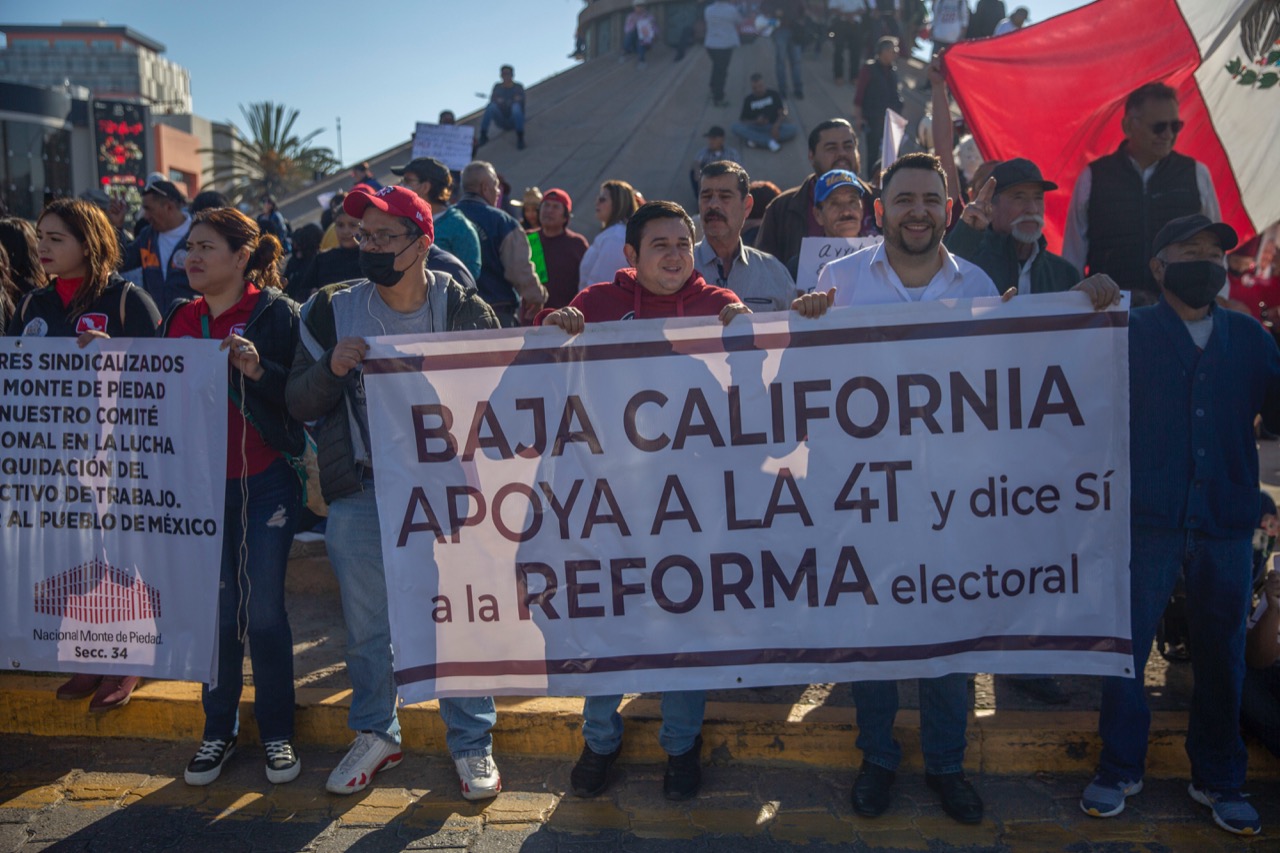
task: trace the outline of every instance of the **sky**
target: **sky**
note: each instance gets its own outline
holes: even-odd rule
[[[450,109],[460,116],[482,107],[503,63],[514,65],[517,79],[528,87],[571,66],[573,35],[584,0],[383,0],[377,4],[331,0],[300,2],[229,0],[202,2],[139,0],[0,0],[0,24],[40,24],[92,20],[127,26],[167,46],[165,56],[190,70],[194,111],[205,118],[244,125],[238,105],[269,100],[300,110],[296,131],[322,130],[314,142],[338,152],[337,119],[341,118],[341,151],[344,164],[371,157],[411,137],[416,121],[435,121],[441,109]],[[1080,0],[1005,0],[1008,7],[1027,5],[1033,22],[1085,4]]]

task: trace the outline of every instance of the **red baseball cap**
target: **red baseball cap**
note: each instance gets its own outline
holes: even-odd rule
[[[572,201],[570,197],[564,190],[558,188],[554,188],[547,191],[543,194],[542,201],[555,201],[560,203],[565,207],[566,215],[571,215],[572,211]]]
[[[403,217],[414,221],[429,241],[434,242],[434,227],[431,207],[413,191],[401,186],[387,186],[375,192],[365,184],[360,184],[347,194],[343,202],[343,210],[349,215],[358,219],[362,217],[366,209],[371,206],[392,216]]]

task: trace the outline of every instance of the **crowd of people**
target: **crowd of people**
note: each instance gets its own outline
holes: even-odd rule
[[[313,439],[327,515],[324,534],[342,597],[354,745],[327,779],[331,793],[353,794],[402,759],[371,441],[360,370],[371,337],[542,326],[577,335],[589,323],[683,316],[710,316],[727,325],[743,313],[779,311],[810,319],[853,306],[1079,291],[1099,311],[1129,294],[1132,460],[1132,628],[1135,678],[1105,678],[1099,725],[1104,752],[1079,806],[1094,817],[1114,817],[1143,786],[1149,718],[1142,676],[1158,622],[1180,575],[1187,590],[1194,690],[1187,742],[1192,771],[1190,795],[1231,833],[1260,832],[1259,815],[1243,794],[1246,772],[1240,717],[1280,757],[1280,576],[1254,577],[1250,543],[1260,522],[1256,428],[1280,434],[1280,348],[1228,284],[1227,254],[1238,248],[1204,165],[1174,150],[1183,124],[1175,91],[1157,80],[1136,90],[1124,101],[1123,144],[1085,169],[1073,188],[1063,254],[1050,252],[1044,233],[1045,194],[1064,191],[1026,158],[984,163],[961,180],[949,121],[934,122],[934,153],[907,154],[877,170],[862,161],[860,141],[876,157],[880,117],[901,102],[896,69],[911,4],[830,0],[835,77],[858,73],[854,111],[813,125],[806,136],[811,175],[790,190],[750,179],[721,127],[711,127],[690,172],[701,232],[678,202],[646,199],[625,179],[604,180],[592,208],[601,230],[591,242],[571,228],[575,201],[561,188],[526,190],[519,219],[507,211],[495,165],[478,159],[456,173],[430,157],[392,168],[399,185],[383,186],[365,163],[352,170],[352,187],[335,195],[319,226],[293,231],[267,196],[255,221],[213,193],[192,199],[161,175],[147,180],[137,236],[126,230],[123,206],[97,198],[52,200],[35,223],[0,218],[0,326],[7,335],[74,337],[83,348],[104,337],[200,337],[218,340],[227,355],[228,437],[217,686],[203,690],[206,729],[184,777],[192,785],[211,784],[236,750],[244,643],[248,640],[268,779],[295,779],[292,646],[282,586],[290,542],[303,517],[300,483],[288,461]],[[964,674],[920,680],[921,740],[927,781],[950,816],[965,824],[982,820],[983,800],[963,772],[969,697]],[[772,3],[776,85],[757,74],[732,132],[748,146],[774,149],[800,134],[782,99],[801,96],[809,3]],[[873,818],[888,810],[902,751],[893,734],[898,682],[854,682],[861,764],[851,789],[854,812]],[[440,700],[448,747],[466,799],[492,798],[502,789],[490,733],[497,716],[491,696]],[[700,790],[704,692],[678,690],[662,697],[665,796],[685,800]],[[623,737],[618,696],[591,696],[584,702],[583,750],[569,777],[573,794],[590,798],[606,790]],[[934,1],[934,45],[1026,23],[1025,9],[1006,16],[1002,2]],[[736,4],[715,0],[704,7],[713,99],[719,104],[741,14]],[[524,148],[525,91],[505,65],[480,128],[479,145],[493,126],[514,131]],[[59,699],[92,698],[95,712],[124,705],[139,679],[80,674],[58,689]],[[870,237],[880,241],[826,265],[815,283],[796,281],[804,240]],[[642,60],[657,34],[650,12],[637,2],[624,47]],[[938,62],[930,70],[934,116],[951,110]]]

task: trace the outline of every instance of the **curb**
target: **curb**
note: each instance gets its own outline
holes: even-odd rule
[[[54,694],[62,677],[11,675],[0,678],[0,733],[60,737],[112,737],[199,741],[204,720],[198,683],[150,681],[138,688],[127,706],[105,714],[88,714],[86,702],[58,701]],[[713,702],[707,705],[703,734],[708,758],[714,762],[844,769],[856,767],[854,708]],[[983,711],[970,712],[966,766],[971,772],[1000,774],[1061,773],[1088,775],[1094,771],[1100,749],[1096,713],[1081,711]],[[564,697],[498,697],[498,720],[493,732],[496,753],[573,760],[581,752],[581,699]],[[346,722],[350,692],[303,688],[297,690],[296,743],[340,749],[352,740]],[[1156,712],[1152,718],[1147,775],[1153,778],[1188,778],[1190,769],[1183,745],[1188,715],[1182,712]],[[656,742],[661,722],[657,700],[635,699],[620,710],[628,726],[621,759],[629,763],[658,763],[666,757]],[[417,751],[445,752],[444,727],[434,701],[400,708],[404,746]],[[918,711],[901,711],[894,734],[903,747],[905,770],[922,770]],[[1250,778],[1280,780],[1280,766],[1259,744],[1250,744]],[[246,687],[241,701],[242,741],[258,742],[252,712],[253,690]]]

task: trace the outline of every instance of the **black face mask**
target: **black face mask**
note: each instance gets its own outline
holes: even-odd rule
[[[1220,263],[1206,260],[1166,263],[1163,286],[1191,309],[1203,308],[1212,304],[1226,282],[1226,268]]]
[[[405,271],[395,270],[394,265],[398,256],[416,244],[411,243],[399,252],[379,252],[359,251],[359,265],[361,274],[377,285],[389,287],[395,286],[403,277]]]

